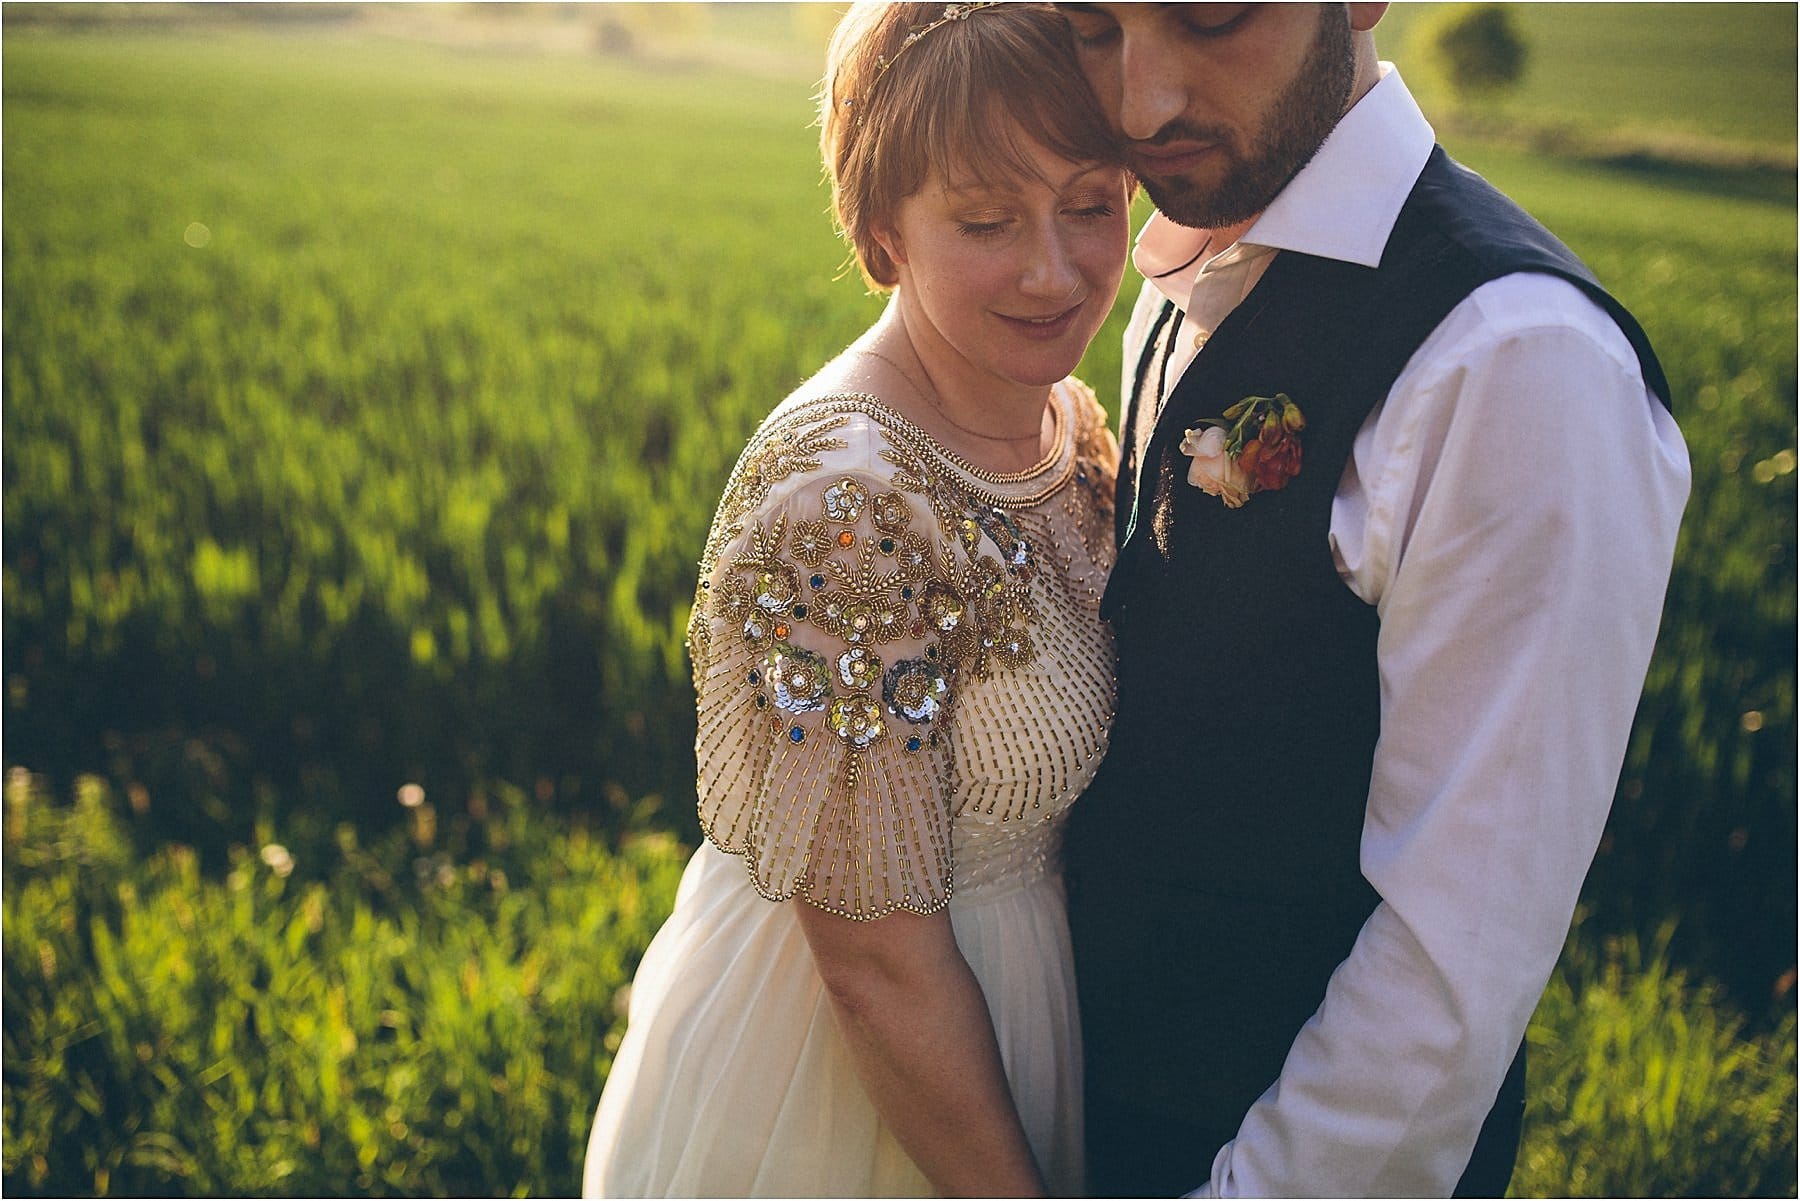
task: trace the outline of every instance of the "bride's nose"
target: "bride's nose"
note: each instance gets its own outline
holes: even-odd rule
[[[1021,290],[1031,296],[1057,300],[1066,299],[1078,289],[1080,276],[1067,235],[1053,224],[1037,237],[1029,251],[1021,278]]]

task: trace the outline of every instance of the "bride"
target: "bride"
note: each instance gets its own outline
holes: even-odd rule
[[[706,836],[634,981],[627,1032],[600,1102],[586,1158],[584,1192],[594,1196],[1074,1195],[1082,1189],[1080,1030],[1058,862],[1061,823],[1103,755],[1113,703],[1111,636],[1096,612],[1112,557],[1115,444],[1091,391],[1068,375],[1110,311],[1124,269],[1131,185],[1054,12],[1036,4],[863,4],[847,13],[831,43],[821,104],[822,142],[838,220],[868,283],[893,295],[879,321],[774,410],[749,443],[727,485],[706,546],[689,638],[699,705],[698,806]]]

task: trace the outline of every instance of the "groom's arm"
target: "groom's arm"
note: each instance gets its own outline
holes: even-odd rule
[[[1225,1195],[1449,1196],[1556,960],[1608,811],[1655,637],[1689,476],[1684,446],[1667,413],[1647,394],[1632,352],[1616,326],[1568,283],[1516,275],[1478,289],[1427,342],[1361,437],[1334,515],[1333,537],[1349,583],[1378,609],[1382,720],[1362,840],[1362,871],[1382,897],[1274,1082],[1215,1161],[1205,1191]]]

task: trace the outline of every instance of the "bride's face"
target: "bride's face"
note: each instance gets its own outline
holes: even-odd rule
[[[933,174],[919,190],[899,203],[892,226],[877,235],[894,260],[914,342],[923,355],[950,351],[983,374],[1016,384],[1045,387],[1069,375],[1108,315],[1120,285],[1129,242],[1127,176],[1118,166],[1069,161],[1037,145],[1025,156],[1034,174],[1000,183],[982,183],[970,176]]]

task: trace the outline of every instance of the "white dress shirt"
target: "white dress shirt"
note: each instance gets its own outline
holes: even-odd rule
[[[1416,352],[1359,432],[1334,499],[1328,538],[1343,580],[1377,611],[1381,720],[1360,851],[1362,872],[1382,897],[1291,1052],[1195,1195],[1449,1196],[1557,958],[1612,800],[1655,636],[1690,478],[1685,446],[1672,417],[1647,389],[1631,345],[1606,313],[1566,280],[1522,273],[1483,284],[1456,307]],[[1140,235],[1133,261],[1147,279],[1126,336],[1126,404],[1139,349],[1166,298],[1186,312],[1163,395],[1279,252],[1292,251],[1375,266],[1435,137],[1391,63],[1380,79],[1237,244],[1205,258],[1207,235],[1153,215]]]

